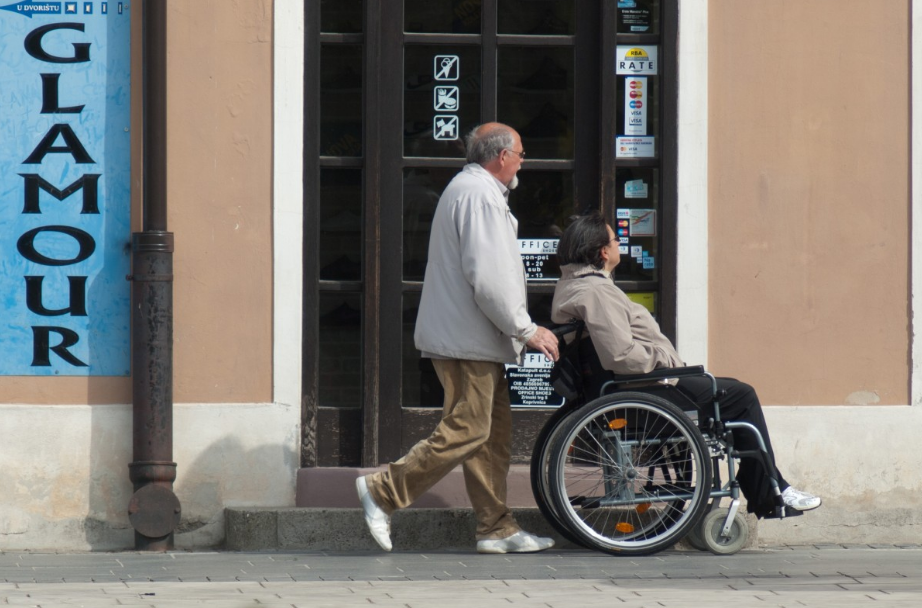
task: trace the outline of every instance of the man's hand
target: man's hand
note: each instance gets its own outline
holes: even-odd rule
[[[558,338],[551,331],[546,328],[539,326],[536,333],[533,336],[526,344],[530,348],[540,351],[552,361],[557,361],[559,356],[558,351]]]

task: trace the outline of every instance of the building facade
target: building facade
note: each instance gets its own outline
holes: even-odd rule
[[[653,311],[686,360],[755,385],[763,401],[778,459],[789,481],[824,496],[824,508],[804,518],[759,524],[760,542],[914,542],[914,525],[922,516],[922,461],[913,448],[922,398],[922,341],[916,338],[922,198],[922,0],[807,0],[791,3],[720,0],[402,0],[272,1],[168,0],[168,220],[175,239],[174,488],[184,508],[175,543],[181,547],[213,547],[223,541],[223,508],[233,506],[293,506],[300,468],[378,466],[397,456],[433,426],[440,403],[438,383],[411,343],[432,209],[441,189],[463,162],[457,137],[481,121],[503,120],[521,131],[527,156],[511,205],[520,222],[520,245],[529,273],[530,309],[543,322],[555,278],[554,242],[567,215],[597,208],[624,229],[618,284]],[[5,447],[0,448],[0,549],[114,549],[133,544],[126,506],[131,495],[131,381],[124,377],[0,376]],[[522,462],[556,398],[542,388],[542,367],[516,369],[516,458]],[[141,205],[140,11],[132,7],[132,223],[138,229]]]

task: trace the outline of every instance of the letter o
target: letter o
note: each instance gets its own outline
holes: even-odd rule
[[[17,249],[22,256],[32,262],[47,266],[65,266],[79,263],[86,260],[94,253],[96,246],[95,241],[89,233],[73,227],[53,225],[41,227],[30,230],[22,235],[17,242]],[[76,240],[79,246],[78,256],[68,260],[58,260],[47,257],[39,253],[35,248],[34,239],[40,232],[58,232],[70,236]]]

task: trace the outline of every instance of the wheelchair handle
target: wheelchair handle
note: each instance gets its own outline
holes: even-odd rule
[[[585,324],[581,321],[575,320],[570,322],[561,324],[552,324],[546,328],[553,333],[556,337],[560,338],[563,336],[576,331]]]

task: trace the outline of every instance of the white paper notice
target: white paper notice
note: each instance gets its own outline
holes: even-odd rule
[[[657,46],[638,46],[620,45],[616,47],[616,73],[619,75],[653,75],[657,74]]]
[[[654,145],[654,137],[649,136],[645,137],[616,137],[616,157],[621,158],[652,158],[655,156]]]
[[[626,198],[630,199],[639,198],[648,198],[649,189],[647,184],[641,179],[637,179],[635,180],[629,180],[625,182],[624,194]]]
[[[649,99],[647,81],[647,77],[629,77],[625,79],[624,135],[647,135],[647,107]]]

